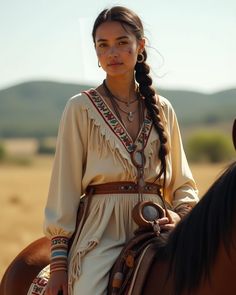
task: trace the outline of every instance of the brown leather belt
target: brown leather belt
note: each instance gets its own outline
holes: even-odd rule
[[[138,185],[136,183],[132,182],[109,182],[111,183],[107,183],[96,185],[91,185],[87,188],[86,192],[93,195],[96,194],[128,194],[139,193]],[[151,183],[147,183],[144,187],[142,192],[148,194],[155,194],[160,195],[160,192],[161,186],[156,184]]]

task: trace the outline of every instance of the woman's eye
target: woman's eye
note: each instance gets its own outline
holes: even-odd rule
[[[102,48],[106,47],[106,44],[105,43],[101,43],[97,46],[100,48]]]
[[[129,42],[124,41],[120,41],[119,44],[120,45],[125,45]]]

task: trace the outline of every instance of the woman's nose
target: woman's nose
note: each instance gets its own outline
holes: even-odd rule
[[[112,57],[118,56],[118,52],[116,47],[114,46],[113,46],[109,48],[109,56]]]

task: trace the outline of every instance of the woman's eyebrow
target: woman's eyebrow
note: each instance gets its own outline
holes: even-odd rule
[[[127,39],[128,39],[128,36],[119,36],[121,37],[117,37],[116,40]],[[102,39],[99,39],[95,42],[105,42],[109,40],[106,39],[100,38]]]
[[[124,39],[128,39],[128,36],[123,36],[116,38],[116,40]]]

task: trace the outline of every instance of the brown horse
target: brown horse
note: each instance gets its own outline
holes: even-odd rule
[[[236,162],[234,162],[212,186],[198,204],[183,221],[182,220],[167,238],[162,234],[159,238],[162,242],[157,251],[157,255],[152,264],[142,290],[140,294],[147,295],[161,294],[166,295],[211,295],[236,294],[236,178]],[[17,256],[7,269],[0,285],[0,295],[26,295],[31,283],[36,276],[45,266],[49,264],[50,244],[48,238],[41,238],[28,246]],[[236,149],[236,121],[235,119],[233,131],[233,140]]]
[[[236,162],[234,162],[211,187],[202,199],[186,218],[182,220],[172,232],[163,246],[157,249],[157,254],[150,269],[141,294],[146,295],[162,294],[160,295],[209,295],[236,294]]]
[[[163,246],[158,245],[157,254],[150,269],[141,294],[146,295],[209,295],[236,294],[236,162],[233,162],[226,170],[215,182],[197,205],[186,218],[181,221],[168,237],[163,238]],[[233,125],[232,139],[236,150],[236,118]]]

